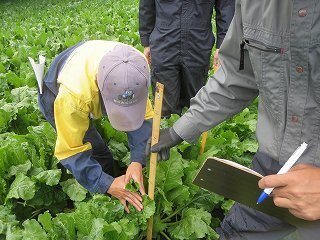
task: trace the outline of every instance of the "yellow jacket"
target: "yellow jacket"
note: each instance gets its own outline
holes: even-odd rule
[[[90,117],[99,119],[102,115],[101,104],[102,104],[96,79],[99,62],[106,52],[110,51],[117,45],[123,43],[109,41],[95,40],[91,40],[83,44],[72,52],[58,76],[59,91],[54,104],[54,114],[57,133],[57,140],[55,148],[55,155],[60,161],[78,153],[92,149],[90,142],[83,143],[84,136],[89,127]],[[145,116],[145,120],[153,117],[153,110],[150,100],[148,100]]]

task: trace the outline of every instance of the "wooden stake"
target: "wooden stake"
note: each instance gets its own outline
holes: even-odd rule
[[[208,135],[208,131],[204,132],[202,134],[201,144],[200,153],[201,156],[204,152],[204,148],[205,149],[206,142]]]
[[[161,83],[157,82],[156,85],[155,97],[154,112],[152,131],[152,135],[151,146],[157,143],[158,144],[160,127],[161,117],[162,104],[164,87]],[[150,199],[154,200],[155,182],[156,175],[157,157],[158,153],[151,153],[150,160],[149,182],[148,191],[148,195]],[[148,221],[147,234],[147,240],[152,240],[153,219],[153,215]]]

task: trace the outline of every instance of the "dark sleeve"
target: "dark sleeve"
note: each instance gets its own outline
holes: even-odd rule
[[[79,183],[81,185],[89,191],[95,193],[106,193],[110,186],[114,180],[114,178],[102,171],[101,165],[92,157],[92,150],[88,150],[77,154],[66,159],[60,161],[60,163],[72,173],[75,178]]]
[[[149,39],[150,35],[154,28],[156,15],[155,12],[155,0],[140,0],[139,9],[139,32],[140,36],[141,44],[145,47],[149,46]]]
[[[219,49],[226,34],[234,14],[235,6],[235,0],[216,0],[215,6],[216,16],[216,32],[217,37],[216,44],[216,48]]]
[[[95,193],[106,193],[110,186],[114,180],[114,178],[103,171],[102,167],[98,161],[97,157],[103,155],[105,161],[109,160],[112,156],[107,147],[104,141],[91,121],[89,127],[83,139],[83,143],[90,142],[92,149],[78,153],[60,161],[61,164],[71,172],[80,185],[81,185],[89,191]]]
[[[151,137],[152,127],[152,121],[150,118],[149,120],[145,120],[140,128],[134,131],[127,132],[128,137],[128,141],[130,149],[131,157],[131,162],[138,162],[145,166],[146,164],[146,159],[145,150],[148,139]]]

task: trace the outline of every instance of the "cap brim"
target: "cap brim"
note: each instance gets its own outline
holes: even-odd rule
[[[126,106],[120,106],[117,104],[110,101],[104,101],[109,121],[114,128],[120,131],[133,131],[138,129],[142,126],[145,116],[146,106],[148,97],[143,98],[145,99],[140,99],[140,102],[135,104],[135,105],[124,107]]]

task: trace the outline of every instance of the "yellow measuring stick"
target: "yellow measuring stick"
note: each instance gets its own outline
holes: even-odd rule
[[[152,133],[151,146],[157,143],[158,144],[160,127],[161,117],[162,104],[164,87],[161,83],[157,82],[156,85],[155,97],[154,110],[153,124],[152,129]],[[150,160],[149,182],[148,189],[148,195],[150,199],[154,200],[155,182],[156,175],[157,157],[158,153],[151,153]],[[148,221],[147,232],[147,240],[151,240],[152,238],[153,221],[153,217],[152,215]]]
[[[201,143],[200,154],[201,156],[204,152],[205,147],[207,138],[208,136],[208,131],[204,132],[202,134]]]

